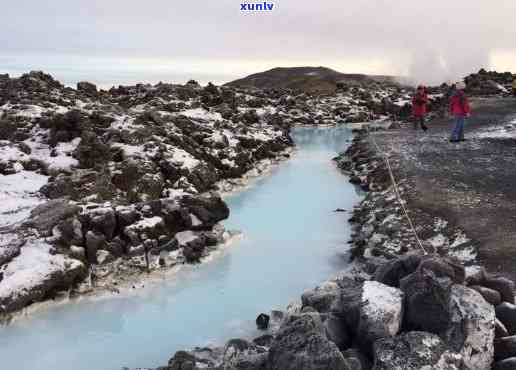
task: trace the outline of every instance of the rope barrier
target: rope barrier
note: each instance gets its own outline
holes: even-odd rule
[[[366,126],[366,130],[369,136],[372,140],[374,145],[375,145],[376,149],[384,159],[386,166],[388,170],[393,187],[396,196],[406,218],[409,224],[411,230],[419,246],[424,253],[424,254],[428,254],[421,241],[414,226],[412,219],[410,217],[402,199],[397,182],[394,175],[388,158],[386,153],[381,150],[376,141],[373,135],[370,135],[369,126]]]

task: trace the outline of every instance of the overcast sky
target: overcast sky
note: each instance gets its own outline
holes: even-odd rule
[[[87,64],[89,69],[137,70],[169,70],[179,74],[207,75],[231,77],[255,72],[275,66],[324,65],[346,72],[410,75],[422,82],[434,82],[457,77],[481,67],[516,70],[516,1],[512,0],[435,0],[431,1],[401,0],[273,0],[274,10],[266,13],[242,14],[239,0],[37,0],[4,1],[0,14],[0,71],[36,68],[72,68]]]

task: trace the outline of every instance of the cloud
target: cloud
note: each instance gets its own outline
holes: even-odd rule
[[[267,0],[276,4],[272,13],[254,14],[241,14],[238,0],[191,0],[109,1],[55,0],[48,2],[29,0],[18,0],[3,4],[0,16],[0,43],[3,54],[67,54],[102,57],[165,58],[179,63],[184,60],[213,61],[219,69],[222,60],[259,61],[259,65],[268,65],[276,61],[284,61],[291,65],[320,62],[317,64],[348,67],[352,65],[357,69],[349,72],[359,72],[361,62],[368,73],[373,66],[378,66],[378,73],[408,74],[420,82],[435,82],[455,78],[482,67],[488,67],[494,52],[515,53],[516,28],[512,27],[516,10],[516,1],[487,2],[483,0],[436,0],[432,1],[396,0],[367,0],[361,1],[327,0],[314,1],[298,0]]]

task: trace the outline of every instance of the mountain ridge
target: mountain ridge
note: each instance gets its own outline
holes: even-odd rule
[[[304,66],[300,67],[278,67],[262,72],[252,74],[240,79],[229,82],[224,86],[239,87],[253,87],[263,89],[289,89],[311,93],[330,93],[336,91],[338,87],[351,86],[358,86],[367,83],[376,83],[393,85],[396,84],[396,77],[392,76],[359,74],[360,73],[349,74],[339,72],[330,68],[320,66],[316,67]]]

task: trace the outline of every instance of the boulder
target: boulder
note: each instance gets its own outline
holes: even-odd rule
[[[489,303],[495,306],[499,305],[501,302],[501,295],[498,291],[491,289],[478,285],[474,285],[469,287],[481,294],[484,299]]]
[[[450,323],[448,328],[443,335],[449,345],[455,352],[460,353],[467,368],[484,369],[490,369],[493,356],[493,342],[495,334],[495,311],[493,306],[486,302],[478,292],[461,285],[456,284],[452,288],[449,304]]]
[[[179,351],[175,353],[173,358],[169,360],[168,366],[168,370],[196,370],[196,357],[191,354],[185,351]]]
[[[70,247],[70,257],[77,259],[85,262],[87,259],[86,254],[86,250],[84,247],[72,245]]]
[[[82,92],[88,95],[92,96],[96,96],[97,94],[97,86],[94,84],[89,82],[83,81],[77,83],[77,91]]]
[[[363,291],[363,284],[352,279],[344,278],[336,281],[341,290],[335,301],[331,305],[330,311],[339,317],[345,320],[348,332],[352,336],[357,335],[361,312]]]
[[[1,266],[9,262],[14,258],[18,256],[20,253],[21,248],[25,242],[19,237],[15,234],[0,234],[0,266]]]
[[[206,229],[210,229],[217,223],[229,217],[229,209],[225,202],[218,196],[199,196],[195,197],[191,196],[185,196],[180,199],[180,204],[185,207],[198,218]]]
[[[97,263],[100,265],[104,265],[114,261],[115,259],[115,257],[109,252],[105,250],[98,250],[96,254]]]
[[[79,162],[79,166],[82,168],[92,168],[97,166],[101,166],[106,163],[111,159],[111,153],[108,145],[102,142],[98,135],[92,131],[84,131],[81,135],[81,140],[75,151],[75,156]]]
[[[504,325],[510,335],[516,335],[516,305],[505,302],[496,307],[496,316],[499,321]]]
[[[327,314],[325,315],[321,315],[322,317],[326,335],[329,340],[336,344],[341,351],[346,349],[350,347],[351,341],[351,337],[348,333],[346,321],[344,319],[333,314]]]
[[[330,312],[332,306],[335,301],[340,295],[342,290],[339,286],[337,282],[333,281],[328,281],[317,287],[302,294],[301,298],[303,307],[313,307],[317,312],[324,313]]]
[[[267,352],[254,344],[242,339],[233,339],[228,341],[224,349],[223,360],[223,370],[265,370],[264,364],[265,366],[267,359]]]
[[[204,250],[206,246],[205,239],[202,235],[195,233],[191,231],[186,231],[178,233],[174,237],[178,246],[183,249],[183,253],[188,263],[197,262],[203,255]]]
[[[515,293],[514,295],[515,286],[514,282],[509,279],[502,277],[495,277],[487,276],[485,280],[482,285],[488,288],[498,291],[501,295],[502,301],[507,302],[513,304],[515,303]]]
[[[81,246],[84,242],[84,237],[82,229],[82,224],[77,217],[72,217],[67,219],[60,222],[58,226],[60,235],[60,241],[66,246],[72,245],[76,245]]]
[[[123,255],[125,251],[126,243],[121,238],[117,236],[117,237],[113,238],[113,240],[105,245],[105,250],[109,252],[115,257],[119,257]]]
[[[212,189],[214,184],[220,179],[215,168],[214,167],[202,164],[198,164],[194,169],[192,169],[189,173],[187,177],[189,182],[201,193]]]
[[[258,316],[256,320],[256,324],[259,330],[267,330],[269,326],[270,316],[262,313],[263,314],[258,315]]]
[[[392,338],[384,338],[375,342],[374,347],[374,365],[373,370],[391,370],[395,369],[412,370],[430,369],[435,370],[441,370],[462,369],[462,355],[448,351],[445,343],[435,334],[424,332],[408,332]]]
[[[466,277],[466,283],[468,286],[483,285],[486,278],[487,274],[484,267],[476,266],[474,268],[470,268],[468,273]]]
[[[56,199],[54,200],[50,200],[32,210],[29,219],[25,222],[25,226],[37,229],[42,236],[50,236],[52,233],[52,229],[62,221],[74,216],[80,212],[81,208],[65,199]]]
[[[143,218],[131,225],[126,227],[124,230],[124,234],[128,235],[134,233],[140,236],[142,241],[149,238],[158,238],[162,235],[166,234],[167,230],[163,218],[158,216]]]
[[[432,271],[424,270],[418,270],[402,279],[400,283],[401,290],[405,293],[406,301],[405,324],[411,330],[419,330],[439,334],[447,330],[450,322],[450,312],[449,303],[452,285],[452,280],[448,277],[437,277]]]
[[[399,258],[395,259],[382,265],[375,271],[374,280],[393,287],[399,287],[400,281],[402,279],[416,270],[421,261],[422,255],[418,253],[411,253]]]
[[[400,289],[394,288],[375,281],[366,281],[363,286],[362,301],[358,331],[359,342],[367,348],[373,344],[377,339],[396,336],[401,329],[403,318],[403,306],[404,294]]]
[[[264,334],[266,335],[263,335],[253,339],[253,343],[259,346],[268,347],[270,347],[271,344],[274,339],[273,335],[269,334]]]
[[[104,248],[106,244],[106,239],[104,235],[93,231],[88,231],[86,234],[86,252],[87,258],[90,263],[97,263],[97,251]]]
[[[122,229],[134,223],[138,220],[139,220],[141,216],[138,213],[133,207],[117,207],[116,211],[116,215],[118,226],[119,224],[120,229]]]
[[[504,360],[512,357],[516,357],[516,336],[508,336],[510,337],[499,338],[495,339],[494,344],[494,356],[496,361]]]
[[[351,369],[349,365],[335,344],[327,339],[324,327],[319,314],[309,313],[311,314],[293,315],[289,316],[283,324],[271,345],[267,364],[267,370],[344,370]]]
[[[112,208],[102,208],[92,212],[88,214],[88,226],[92,229],[105,235],[106,239],[109,241],[113,238],[117,225],[117,221],[115,213]]]
[[[77,282],[84,279],[87,274],[87,267],[81,262],[60,254],[50,254],[50,246],[44,242],[31,240],[23,247],[20,255],[3,268],[3,278],[0,282],[0,315],[22,309],[34,302],[38,302],[53,296],[57,292],[68,289]],[[31,262],[38,261],[37,269]]]
[[[430,255],[423,257],[419,266],[418,265],[418,269],[430,270],[438,277],[449,277],[454,283],[459,284],[463,284],[465,280],[465,269],[463,265],[457,260],[452,258],[446,257],[442,257],[434,255]]]

